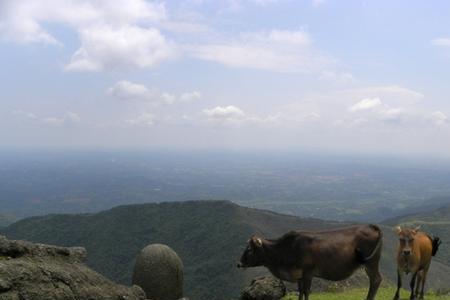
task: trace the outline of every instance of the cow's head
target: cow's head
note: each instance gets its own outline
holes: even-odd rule
[[[264,260],[264,256],[263,241],[262,239],[255,236],[250,238],[238,264],[238,268],[254,267],[263,265]]]
[[[410,229],[402,228],[400,226],[396,227],[396,233],[397,233],[399,237],[400,246],[399,251],[404,257],[407,257],[413,254],[414,246],[413,248],[415,236],[420,229],[420,226],[415,228],[416,229]]]

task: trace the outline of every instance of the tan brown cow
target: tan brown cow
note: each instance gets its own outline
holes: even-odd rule
[[[297,283],[299,292],[299,300],[309,300],[311,282],[313,277],[323,278],[328,280],[337,281],[345,279],[352,275],[356,269],[364,266],[370,281],[370,285],[367,297],[368,300],[374,299],[382,279],[379,270],[379,263],[382,247],[382,233],[379,227],[375,225],[359,225],[330,231],[311,232],[301,231],[291,231],[277,239],[266,239],[254,236],[249,240],[245,250],[241,257],[238,267],[243,268],[261,266],[267,267],[272,274],[282,280]]]
[[[393,300],[398,300],[400,296],[400,289],[402,285],[402,274],[412,274],[410,285],[411,292],[410,299],[416,299],[419,295],[419,299],[424,299],[424,287],[426,280],[432,257],[436,254],[441,241],[437,236],[433,238],[424,232],[420,231],[420,227],[413,229],[409,229],[398,227],[397,226],[396,231],[399,237],[399,243],[397,255],[397,276],[398,274],[397,290]]]

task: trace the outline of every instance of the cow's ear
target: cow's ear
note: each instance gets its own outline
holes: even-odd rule
[[[394,232],[398,234],[400,234],[402,230],[401,226],[397,226],[396,228],[395,226]]]
[[[260,247],[262,246],[262,242],[261,238],[256,237],[252,237],[252,241],[253,243],[256,247]]]

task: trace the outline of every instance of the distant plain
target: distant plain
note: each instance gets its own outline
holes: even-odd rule
[[[430,211],[450,202],[450,162],[427,158],[408,158],[334,155],[303,153],[268,153],[205,151],[180,152],[154,151],[15,151],[0,153],[0,200],[2,207],[0,214],[0,226],[24,217],[54,213],[72,213],[95,212],[123,204],[195,200],[229,200],[242,205],[305,217],[313,217],[331,220],[374,222],[416,212]]]

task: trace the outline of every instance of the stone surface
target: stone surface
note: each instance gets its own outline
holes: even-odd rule
[[[176,300],[183,297],[183,265],[181,260],[177,254],[168,246],[160,244],[153,244],[147,246],[138,254],[133,272],[132,283],[141,287],[145,292],[147,297],[156,300]]]
[[[241,300],[278,300],[282,298],[282,297],[286,295],[286,288],[282,281],[272,277],[260,277],[253,280],[250,285],[242,290],[241,295]]]
[[[8,240],[5,236],[0,236],[0,300],[57,300],[61,299],[84,300],[94,299],[99,300],[105,299],[112,300],[145,300],[145,294],[139,286],[128,287],[116,284],[87,267],[83,262],[86,256],[85,248],[69,248],[38,244],[22,241]]]

